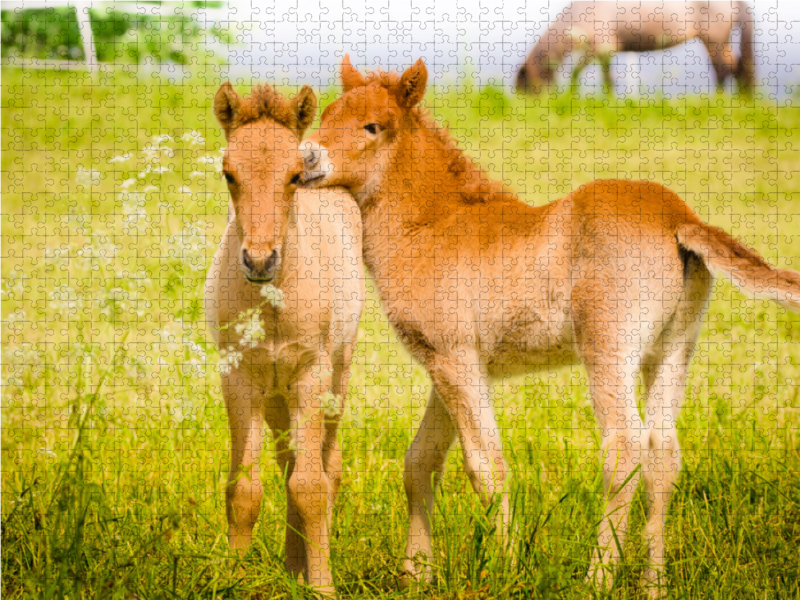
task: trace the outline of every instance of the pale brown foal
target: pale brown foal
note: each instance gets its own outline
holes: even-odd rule
[[[581,361],[587,368],[593,405],[601,429],[604,483],[608,501],[590,576],[608,585],[612,573],[603,566],[619,557],[612,530],[623,544],[629,506],[638,481],[640,464],[651,505],[646,528],[653,565],[664,564],[663,532],[667,502],[681,463],[675,422],[687,372],[716,271],[731,277],[738,286],[800,310],[800,274],[776,269],[721,230],[707,225],[676,195],[657,183],[607,180],[591,183],[550,204],[532,208],[486,176],[417,106],[426,89],[427,71],[421,60],[401,76],[383,72],[363,76],[345,59],[342,65],[343,95],[323,112],[320,128],[305,143],[305,184],[320,187],[336,185],[349,189],[359,205],[364,226],[364,260],[373,276],[388,316],[401,340],[427,369],[434,386],[422,424],[405,458],[405,482],[410,515],[405,567],[413,575],[426,575],[413,558],[421,552],[431,558],[431,524],[435,487],[441,478],[448,450],[458,436],[468,477],[485,503],[499,493],[501,510],[508,519],[507,474],[500,435],[489,399],[490,377]],[[641,370],[648,393],[644,419],[638,414],[634,393]],[[647,571],[647,581],[657,583],[658,569]]]
[[[206,311],[216,344],[228,353],[229,365],[222,373],[222,386],[231,431],[231,465],[226,498],[230,547],[243,550],[249,547],[263,492],[258,463],[268,425],[275,439],[278,463],[285,476],[288,505],[286,537],[286,560],[289,571],[303,574],[307,583],[326,592],[332,592],[328,532],[340,478],[341,458],[335,435],[348,387],[351,359],[365,295],[361,254],[361,225],[358,210],[350,195],[336,190],[295,190],[302,158],[297,144],[316,113],[316,96],[306,86],[288,103],[269,86],[257,88],[244,100],[226,82],[215,95],[214,110],[228,142],[222,169],[230,192],[229,222],[206,281]],[[261,314],[238,322],[241,313],[261,306]],[[266,304],[261,292],[265,285],[272,296],[273,302]]]

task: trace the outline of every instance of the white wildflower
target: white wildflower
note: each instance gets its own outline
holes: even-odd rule
[[[261,314],[259,310],[256,310],[245,319],[237,323],[234,328],[236,333],[241,336],[239,342],[240,346],[244,348],[254,348],[267,337],[261,319]]]
[[[228,346],[228,349],[220,349],[220,372],[224,374],[230,373],[232,368],[237,368],[243,358],[243,354],[232,346]]]
[[[185,133],[180,138],[182,141],[191,143],[193,145],[200,145],[205,143],[205,140],[201,133],[195,130]]]
[[[259,294],[266,299],[274,308],[281,309],[285,309],[285,304],[284,300],[285,298],[284,294],[281,290],[270,284],[262,286]]]
[[[79,166],[76,173],[76,181],[80,186],[87,187],[93,186],[98,184],[102,178],[102,174],[100,171],[92,169],[87,170],[83,166]]]
[[[78,294],[72,287],[62,285],[57,287],[49,293],[50,299],[49,308],[58,311],[70,311],[83,309],[84,303],[84,298],[82,294]]]
[[[119,187],[123,190],[126,190],[132,186],[136,184],[136,179],[130,179],[125,180],[121,183]]]
[[[205,155],[207,156],[200,157],[197,162],[200,164],[205,164],[212,165],[217,172],[221,172],[222,168],[222,156],[217,156]]]
[[[189,179],[194,178],[205,177],[206,173],[202,171],[192,171],[189,175]]]
[[[126,162],[133,157],[133,153],[127,153],[115,156],[107,160],[110,163],[122,163]]]
[[[336,419],[341,415],[342,409],[342,403],[341,396],[332,393],[329,391],[322,394],[319,399],[320,401],[320,406],[326,419]]]

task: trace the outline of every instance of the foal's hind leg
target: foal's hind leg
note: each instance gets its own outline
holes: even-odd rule
[[[690,257],[686,264],[686,283],[679,307],[671,324],[658,341],[653,358],[649,359],[643,369],[647,398],[644,421],[649,430],[643,474],[650,506],[645,531],[649,541],[650,566],[644,575],[644,583],[651,587],[651,595],[656,596],[663,590],[664,542],[664,529],[669,497],[680,471],[680,450],[676,426],[680,404],[683,397],[687,372],[702,324],[702,316],[706,306],[712,283],[709,273],[696,257]]]
[[[414,559],[421,553],[429,563],[432,558],[431,525],[430,518],[434,510],[435,491],[443,475],[447,454],[455,439],[456,433],[455,425],[435,390],[431,393],[427,407],[418,431],[405,456],[404,484],[407,497],[410,522],[405,553],[404,569],[409,576],[427,578],[429,570],[423,565],[419,568]]]
[[[331,383],[332,401],[335,405],[325,407],[325,438],[323,444],[323,466],[328,479],[328,528],[333,525],[333,510],[341,482],[341,473],[342,465],[341,450],[337,438],[337,432],[346,403],[350,374],[351,361],[354,348],[354,344],[345,349],[340,356],[336,356]]]
[[[605,509],[598,535],[598,552],[594,554],[587,578],[602,587],[610,587],[613,581],[612,567],[620,558],[625,538],[629,508],[639,479],[638,467],[641,463],[645,439],[645,430],[637,410],[635,395],[639,366],[638,361],[639,349],[637,345],[622,342],[632,334],[622,330],[617,322],[601,323],[596,317],[603,312],[595,309],[587,314],[594,316],[595,321],[581,319],[581,314],[576,315],[581,323],[576,330],[579,351],[588,371],[590,390],[595,414],[602,432],[603,477]]]

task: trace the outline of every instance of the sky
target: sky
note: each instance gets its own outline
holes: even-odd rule
[[[364,68],[405,69],[421,56],[431,72],[430,82],[441,86],[458,85],[461,78],[470,73],[482,84],[493,83],[511,88],[517,69],[544,29],[566,5],[567,1],[503,0],[497,2],[454,0],[376,0],[351,2],[310,0],[279,1],[264,3],[253,0],[231,0],[224,14],[216,13],[214,19],[227,18],[231,27],[240,30],[241,44],[230,49],[228,76],[241,82],[270,81],[286,84],[308,83],[318,87],[337,85],[338,66],[344,53],[349,53],[353,63]],[[704,92],[712,80],[707,53],[698,40],[670,50],[639,55],[626,53],[616,56],[614,68],[617,90],[622,93],[633,93],[687,86],[687,91]],[[757,76],[772,94],[781,95],[789,85],[800,84],[800,1],[769,0],[756,3]],[[587,86],[598,81],[599,69],[586,72]]]

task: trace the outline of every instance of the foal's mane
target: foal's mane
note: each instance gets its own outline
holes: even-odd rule
[[[413,126],[428,132],[438,152],[442,155],[448,172],[454,176],[458,186],[458,199],[461,203],[473,204],[510,199],[516,197],[502,183],[492,180],[472,158],[466,155],[453,138],[447,127],[438,125],[430,115],[430,110],[418,106],[409,111]],[[378,70],[368,73],[365,78],[365,85],[376,83],[389,90],[398,85],[401,77],[398,73]]]
[[[263,118],[268,118],[293,131],[297,130],[298,123],[296,115],[285,98],[272,86],[265,84],[253,88],[249,96],[245,97],[236,113],[231,130],[235,130],[247,124]]]

